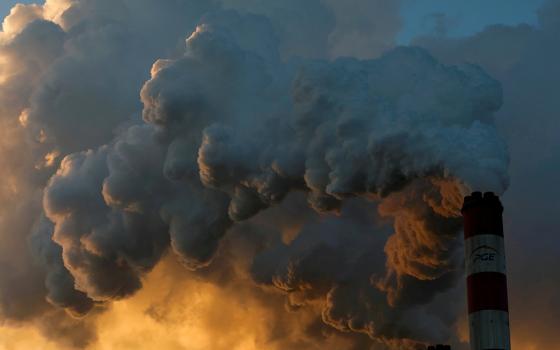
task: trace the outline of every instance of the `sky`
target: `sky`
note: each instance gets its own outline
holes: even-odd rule
[[[3,18],[4,18],[9,14],[10,10],[15,4],[20,3],[25,3],[23,4],[29,3],[33,3],[33,1],[20,1],[4,0],[0,5],[0,13],[2,17]]]
[[[306,0],[266,1],[249,0],[181,1],[137,0],[49,0],[9,9],[17,2],[1,2],[0,63],[0,260],[0,350],[49,349],[266,349],[424,350],[428,344],[450,343],[454,350],[468,350],[461,207],[464,196],[474,190],[497,192],[503,202],[512,342],[515,349],[560,349],[556,341],[560,318],[558,267],[560,263],[560,197],[555,190],[560,171],[558,100],[560,4],[557,0],[521,1]]]
[[[401,6],[401,15],[403,19],[403,27],[398,36],[398,43],[409,44],[414,37],[426,34],[443,34],[447,36],[456,37],[468,36],[481,31],[488,25],[496,24],[515,25],[523,23],[534,25],[538,23],[537,11],[544,2],[543,0],[528,1],[524,0],[495,0],[490,2],[481,0],[465,1],[425,0],[420,1],[410,0],[404,0]]]

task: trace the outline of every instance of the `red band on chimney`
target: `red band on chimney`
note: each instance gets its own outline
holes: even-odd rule
[[[507,284],[506,277],[504,274],[495,272],[482,272],[467,276],[468,306],[468,312],[471,313],[483,310],[495,310],[508,311]]]

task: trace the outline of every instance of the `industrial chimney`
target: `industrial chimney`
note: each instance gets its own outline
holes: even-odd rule
[[[503,208],[498,197],[490,192],[486,192],[483,197],[482,192],[474,192],[469,196],[465,197],[462,213],[464,218],[465,255],[467,278],[468,312],[470,332],[470,350],[510,350],[510,339],[506,275],[504,241],[502,218]]]

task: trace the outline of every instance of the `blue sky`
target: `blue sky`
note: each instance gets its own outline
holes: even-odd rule
[[[9,12],[11,8],[12,7],[17,3],[35,3],[39,1],[23,0],[24,1],[11,0],[0,0],[0,18],[4,18]],[[41,3],[43,2],[42,0]]]

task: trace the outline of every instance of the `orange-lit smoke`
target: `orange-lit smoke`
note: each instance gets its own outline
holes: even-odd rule
[[[87,316],[95,329],[98,337],[86,348],[90,350],[146,350],[158,348],[169,350],[233,350],[280,350],[299,345],[304,349],[348,349],[354,341],[334,334],[319,343],[308,337],[304,330],[316,321],[317,310],[311,308],[290,313],[285,309],[282,296],[271,290],[261,290],[247,280],[232,283],[225,287],[201,279],[181,266],[174,256],[168,256],[144,279],[145,287],[130,299],[115,302],[102,314],[95,316]],[[0,350],[39,350],[72,349],[43,337],[34,327],[26,326],[17,328],[0,327]]]

